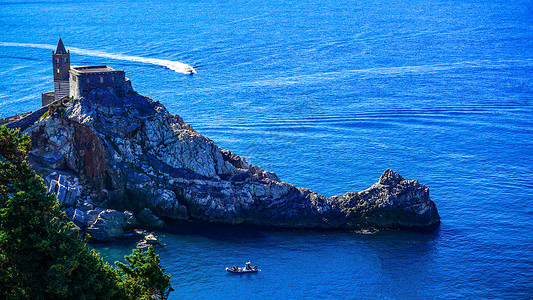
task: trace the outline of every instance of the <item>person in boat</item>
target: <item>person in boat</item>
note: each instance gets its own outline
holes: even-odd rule
[[[247,262],[245,266],[245,269],[248,270],[252,270],[251,266],[251,262]]]
[[[232,268],[233,271],[237,271],[238,269],[234,264]]]

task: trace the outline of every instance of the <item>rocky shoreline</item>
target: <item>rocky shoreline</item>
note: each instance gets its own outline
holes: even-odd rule
[[[429,189],[415,180],[407,180],[393,170],[386,170],[377,183],[365,190],[328,198],[304,188],[299,188],[280,180],[274,173],[263,170],[230,151],[218,148],[214,142],[198,133],[178,116],[169,113],[161,104],[131,91],[126,97],[118,97],[111,88],[94,90],[85,97],[72,100],[46,113],[23,131],[31,136],[33,147],[29,159],[32,166],[42,176],[50,192],[56,193],[62,208],[81,231],[89,233],[94,240],[108,241],[122,236],[126,230],[138,227],[154,229],[165,225],[161,219],[201,221],[230,224],[250,224],[298,228],[335,228],[358,229],[370,227],[379,228],[424,227],[436,225],[441,221],[435,203],[429,198]]]

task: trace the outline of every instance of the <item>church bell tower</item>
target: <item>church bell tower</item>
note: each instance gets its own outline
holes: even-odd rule
[[[54,96],[54,100],[58,100],[65,96],[69,96],[69,81],[70,59],[70,52],[66,50],[61,38],[60,38],[58,42],[56,50],[53,54],[53,61],[54,83],[54,88],[55,92]]]

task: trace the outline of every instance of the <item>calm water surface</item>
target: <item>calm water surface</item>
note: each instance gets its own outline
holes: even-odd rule
[[[367,235],[350,232],[273,230],[260,228],[175,224],[167,231],[158,233],[165,245],[157,250],[176,290],[172,297],[191,299],[247,297],[268,298],[364,298],[368,299],[485,298],[527,299],[533,297],[533,72],[533,5],[527,0],[438,1],[316,1],[156,1],[0,1],[0,118],[40,108],[40,93],[53,90],[50,52],[61,36],[66,46],[79,49],[70,56],[75,64],[105,64],[125,70],[137,91],[163,103],[170,111],[180,115],[198,131],[214,140],[222,148],[230,149],[285,180],[329,196],[368,188],[388,167],[429,186],[442,218],[442,225],[435,233],[388,231]],[[110,262],[122,258],[136,243],[95,245]],[[254,276],[229,276],[222,268],[243,263],[250,258],[262,271]],[[176,61],[192,65],[199,73],[190,77],[171,69]],[[141,58],[168,59],[167,68]]]

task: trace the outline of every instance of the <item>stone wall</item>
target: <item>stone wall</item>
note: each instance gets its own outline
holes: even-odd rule
[[[55,94],[54,95],[54,100],[58,100],[64,97],[69,96],[70,85],[68,80],[64,80],[60,81],[54,81]]]
[[[20,128],[21,131],[23,131],[40,119],[43,115],[51,109],[51,108],[61,104],[62,103],[68,102],[69,98],[65,97],[61,99],[41,108],[36,111],[32,112],[21,118],[13,122],[7,123],[6,127],[11,129]],[[10,119],[9,117],[5,119]]]
[[[124,97],[127,91],[125,72],[117,70],[118,71],[106,72],[100,72],[77,74],[70,74],[70,96],[76,99],[86,95],[91,91],[97,88],[104,88],[111,87],[115,92],[117,96]]]
[[[0,126],[8,124],[19,120],[31,114],[33,112],[31,111],[29,112],[12,116],[0,119]]]
[[[45,106],[36,111],[33,112],[29,115],[21,119],[7,124],[6,127],[11,129],[20,128],[22,132],[34,123],[48,111],[49,106]]]
[[[58,53],[53,53],[53,60],[54,82],[54,88],[55,92],[54,96],[54,100],[58,100],[64,97],[69,95],[69,81],[70,59],[70,53],[64,53],[60,52]],[[58,49],[59,51],[65,49]]]
[[[43,107],[48,105],[54,102],[55,100],[55,92],[48,92],[46,93],[42,93],[42,105]]]

